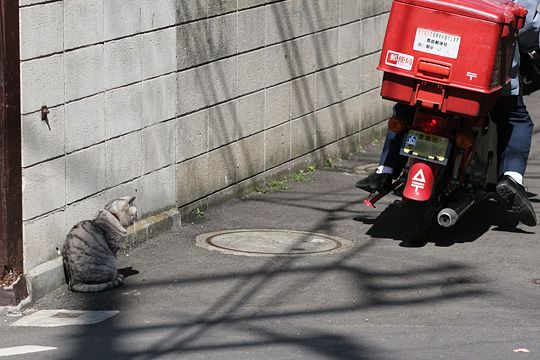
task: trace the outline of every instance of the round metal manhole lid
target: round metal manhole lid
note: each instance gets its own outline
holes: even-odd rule
[[[327,255],[350,250],[353,245],[351,241],[324,234],[300,231],[290,230],[252,229],[244,229],[240,230],[229,230],[197,235],[196,242],[197,245],[208,250],[217,251],[228,254],[251,256],[304,256]]]

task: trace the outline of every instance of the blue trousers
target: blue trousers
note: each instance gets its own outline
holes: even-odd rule
[[[494,121],[497,125],[498,143],[498,176],[500,177],[507,171],[514,171],[523,175],[525,172],[530,149],[533,129],[533,123],[524,103],[522,95],[512,95],[510,96],[503,96],[499,99],[492,112]],[[396,133],[388,130],[379,164],[394,168],[394,176],[398,176],[406,163],[407,158],[399,154],[403,141],[406,132]],[[403,119],[413,119],[415,108],[411,106],[405,105],[399,103],[394,106],[394,114]]]

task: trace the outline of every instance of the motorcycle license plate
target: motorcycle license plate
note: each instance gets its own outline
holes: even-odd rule
[[[410,130],[406,136],[401,151],[402,155],[425,159],[434,162],[446,164],[449,150],[449,139],[447,138],[435,135],[429,134],[414,130]]]

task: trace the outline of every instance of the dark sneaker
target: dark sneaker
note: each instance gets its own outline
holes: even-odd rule
[[[356,182],[356,187],[357,187],[365,191],[370,192],[376,191],[382,194],[386,194],[391,191],[392,181],[392,174],[381,174],[373,173],[366,177]]]
[[[536,215],[533,207],[527,196],[525,189],[522,185],[519,184],[509,176],[505,175],[498,183],[496,186],[496,192],[503,200],[512,204],[512,210],[516,212],[520,221],[527,226],[535,226],[537,222]]]

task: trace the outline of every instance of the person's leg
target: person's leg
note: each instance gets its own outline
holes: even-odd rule
[[[405,165],[408,159],[400,154],[400,147],[402,146],[404,137],[406,132],[396,133],[388,129],[379,162],[379,166],[375,172],[367,177],[360,180],[356,183],[357,187],[368,192],[377,191],[381,193],[386,193],[390,191],[393,176],[398,176]],[[415,111],[415,107],[398,103],[393,107],[394,116],[407,121],[412,121]]]
[[[513,95],[511,96],[503,96],[498,102],[493,111],[494,119],[497,124],[498,140],[498,170],[499,182],[496,188],[497,192],[502,199],[511,203],[513,208],[519,216],[520,221],[527,225],[532,226],[536,225],[536,217],[533,206],[528,199],[527,194],[523,185],[523,176],[525,172],[530,149],[533,127],[533,123],[528,112],[521,95]]]

